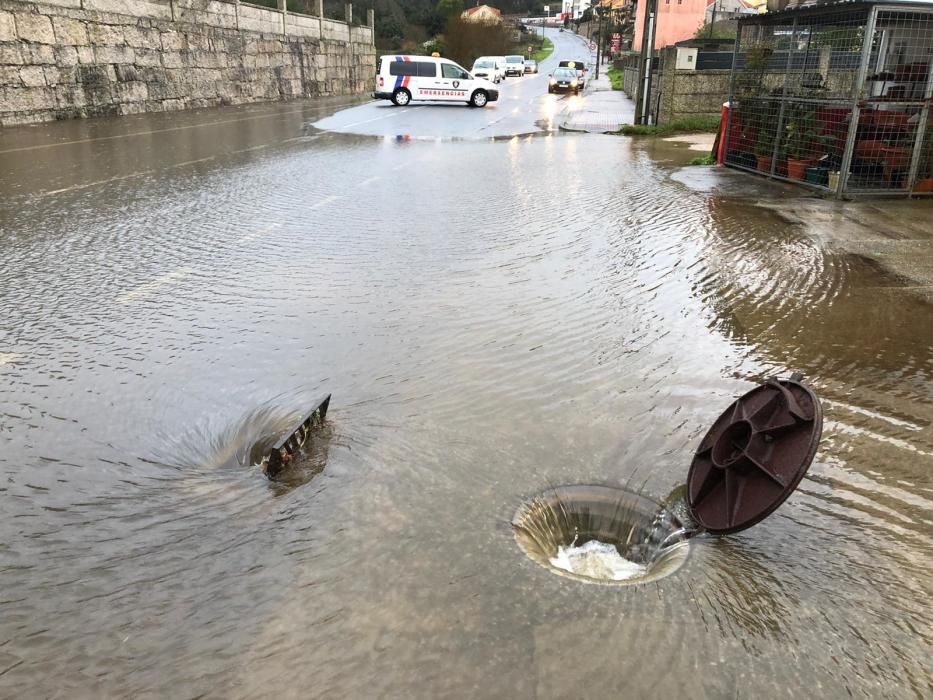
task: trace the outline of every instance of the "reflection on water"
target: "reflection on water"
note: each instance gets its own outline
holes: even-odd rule
[[[3,695],[258,697],[267,695],[561,697],[776,697],[923,697],[929,684],[933,406],[930,308],[865,261],[828,252],[795,228],[748,206],[677,185],[626,138],[567,136],[478,143],[368,140],[324,134],[261,148],[263,131],[215,128],[193,145],[207,162],[185,164],[190,134],[143,145],[131,140],[111,169],[102,143],[92,177],[81,176],[81,150],[4,157],[0,215],[6,262],[0,270],[0,573],[0,688]],[[653,499],[682,483],[697,443],[721,409],[762,378],[802,370],[826,404],[826,429],[818,457],[796,493],[768,520],[731,538],[692,540],[690,558],[674,574],[638,587],[583,586],[537,565],[516,548],[509,521],[519,504],[555,484],[635,485]],[[329,436],[284,485],[270,484],[254,466],[257,448],[293,425],[312,399],[333,391]],[[287,115],[266,133],[301,134]]]

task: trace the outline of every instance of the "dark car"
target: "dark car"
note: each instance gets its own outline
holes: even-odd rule
[[[548,93],[561,92],[571,92],[578,94],[583,82],[578,78],[577,73],[573,68],[564,67],[556,69],[549,79]]]
[[[563,60],[558,63],[558,68],[570,68],[576,71],[581,84],[584,82],[586,70],[585,65],[582,61]]]

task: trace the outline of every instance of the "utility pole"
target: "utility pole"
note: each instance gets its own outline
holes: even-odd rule
[[[653,58],[653,45],[655,40],[657,5],[657,0],[639,0],[646,3],[643,25],[640,64],[639,62],[639,81],[636,96],[636,102],[635,123],[648,125],[649,121],[649,108],[651,92],[651,78]]]
[[[714,28],[716,20],[716,15],[717,5],[720,0],[714,0],[712,8],[712,15],[708,35],[708,39],[713,37]]]
[[[603,19],[602,4],[597,5],[597,12],[599,20],[598,22],[597,39],[597,53],[596,62],[595,79],[599,80],[600,61],[602,41],[602,23]]]

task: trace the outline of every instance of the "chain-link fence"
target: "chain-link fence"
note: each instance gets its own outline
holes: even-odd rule
[[[893,193],[933,194],[933,156],[930,151],[930,101],[933,84],[933,8],[929,3],[888,6],[863,2],[811,7],[763,15],[740,22],[730,88],[731,109],[726,139],[725,164],[757,172],[773,177],[804,182],[812,187],[840,194]]]

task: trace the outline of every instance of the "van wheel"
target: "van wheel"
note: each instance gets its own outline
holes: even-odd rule
[[[486,93],[482,90],[477,90],[472,94],[470,102],[471,106],[480,108],[485,107],[488,101],[488,97]]]
[[[392,97],[392,102],[398,106],[406,106],[411,100],[411,94],[407,89],[399,88],[394,91]]]

